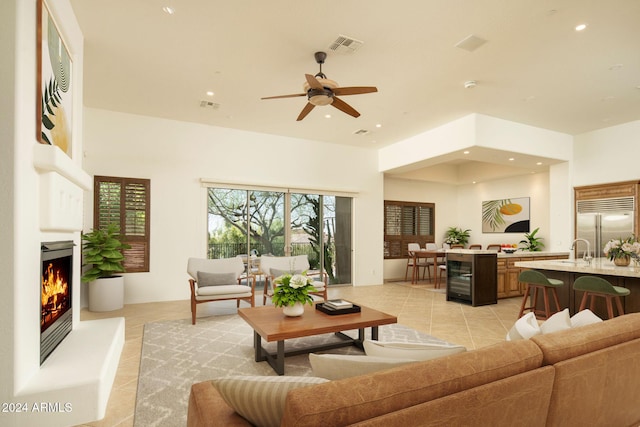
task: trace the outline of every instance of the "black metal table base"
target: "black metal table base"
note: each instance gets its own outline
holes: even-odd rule
[[[364,327],[358,330],[358,338],[355,339],[341,332],[336,332],[335,335],[341,338],[342,341],[325,344],[306,347],[301,349],[285,351],[285,340],[277,341],[277,352],[270,352],[262,346],[262,338],[258,333],[254,331],[254,338],[255,362],[266,361],[274,370],[279,375],[284,375],[284,361],[285,357],[309,353],[317,351],[326,350],[354,345],[361,349],[363,348],[363,344],[365,332]],[[378,327],[374,325],[371,329],[371,340],[378,340]]]

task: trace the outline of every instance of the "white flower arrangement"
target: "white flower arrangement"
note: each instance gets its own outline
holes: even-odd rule
[[[293,306],[296,302],[312,304],[314,299],[308,293],[318,291],[313,285],[313,279],[308,277],[304,271],[302,274],[285,274],[278,277],[274,280],[275,288],[272,301],[276,307]]]
[[[630,257],[636,259],[640,259],[640,243],[636,240],[635,236],[631,236],[624,239],[621,238],[617,239],[613,239],[606,243],[604,250],[605,255],[612,261],[617,258]]]

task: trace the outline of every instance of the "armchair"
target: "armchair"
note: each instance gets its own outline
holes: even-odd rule
[[[216,301],[236,299],[238,308],[241,300],[248,302],[251,306],[255,306],[255,278],[249,275],[241,277],[245,269],[242,259],[236,257],[225,259],[210,259],[188,258],[187,272],[191,276],[189,280],[191,295],[191,302],[192,324],[196,324],[196,310],[197,304]],[[240,284],[246,278],[247,285]]]
[[[309,270],[310,266],[307,255],[298,255],[296,256],[286,256],[282,257],[268,256],[262,256],[260,259],[260,268],[265,278],[265,282],[263,296],[263,304],[266,304],[267,297],[273,296],[274,287],[273,280],[277,277],[285,273],[290,273],[294,274]],[[319,280],[314,280],[313,284],[317,291],[311,294],[321,296],[324,300],[328,300],[327,293],[327,274],[322,274]],[[320,273],[307,273],[308,276],[320,276]]]

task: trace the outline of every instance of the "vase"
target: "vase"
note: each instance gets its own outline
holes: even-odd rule
[[[630,263],[630,256],[626,255],[625,256],[614,258],[614,264],[617,266],[628,266]]]
[[[297,302],[292,305],[293,306],[288,306],[288,305],[283,307],[283,313],[287,316],[292,317],[296,317],[301,316],[304,312],[304,306],[301,302]]]

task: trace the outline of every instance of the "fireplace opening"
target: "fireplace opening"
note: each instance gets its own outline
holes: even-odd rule
[[[74,241],[59,241],[57,242],[45,242],[41,244],[41,295],[40,299],[41,315],[40,323],[41,327],[40,360],[41,364],[72,330],[72,279]]]

